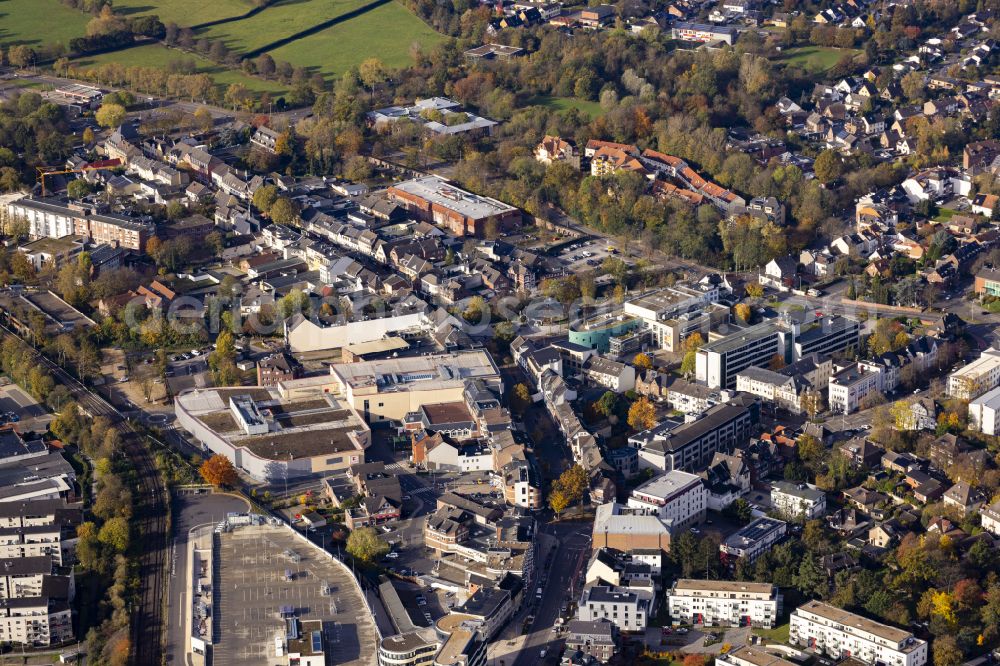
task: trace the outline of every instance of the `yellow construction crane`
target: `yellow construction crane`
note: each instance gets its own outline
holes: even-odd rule
[[[46,166],[36,167],[37,176],[36,177],[36,182],[40,182],[42,187],[42,197],[46,196],[45,178],[54,175],[63,175],[73,173],[83,173],[89,171],[111,168],[114,166],[120,166],[120,162],[114,165],[110,165],[106,162],[85,166],[75,169],[66,169],[54,166]]]

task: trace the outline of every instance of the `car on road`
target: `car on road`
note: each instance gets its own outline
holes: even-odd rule
[[[411,496],[408,494],[404,494],[406,495],[402,495],[402,500],[406,501],[411,499]]]
[[[399,553],[395,552],[389,552],[385,557],[388,559],[398,559],[399,557]]]
[[[380,529],[385,533],[387,534],[391,532],[392,528],[391,527],[387,525],[383,525]]]

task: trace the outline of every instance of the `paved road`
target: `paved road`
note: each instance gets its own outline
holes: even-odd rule
[[[132,643],[132,662],[139,665],[158,664],[162,662],[163,612],[163,595],[165,584],[167,554],[167,519],[166,504],[168,495],[155,464],[146,439],[140,436],[113,405],[89,389],[56,364],[24,343],[26,353],[49,370],[55,380],[66,387],[80,406],[92,416],[105,416],[122,434],[122,451],[129,459],[134,469],[140,493],[135,499],[136,507],[133,532],[141,536],[140,544],[142,551],[139,564],[140,588],[140,601],[134,609],[131,625]],[[1,325],[4,336],[23,341],[16,333]]]
[[[556,523],[542,526],[542,531],[559,539],[559,545],[548,572],[548,579],[543,591],[542,600],[535,611],[535,619],[516,659],[511,666],[535,666],[540,658],[542,650],[546,650],[546,659],[561,648],[562,640],[557,638],[554,628],[562,604],[570,601],[578,596],[580,588],[575,578],[586,564],[590,551],[590,537],[592,527],[590,523]],[[525,595],[534,596],[534,590],[528,590]],[[545,561],[540,566],[545,567]]]
[[[170,547],[171,556],[168,594],[167,635],[165,651],[167,664],[187,664],[186,656],[185,615],[190,602],[188,587],[188,537],[191,529],[204,524],[213,524],[221,520],[229,512],[244,512],[250,507],[245,500],[237,496],[222,494],[185,494],[177,497],[173,502],[173,529]]]

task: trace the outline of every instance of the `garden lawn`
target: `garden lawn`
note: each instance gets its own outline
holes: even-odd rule
[[[564,111],[570,109],[576,109],[593,119],[602,116],[604,112],[599,103],[592,101],[569,97],[561,97],[544,95],[534,97],[528,100],[529,105],[545,106],[557,111]]]
[[[854,56],[861,52],[856,49],[843,49],[831,47],[808,46],[786,49],[779,58],[779,61],[798,65],[809,71],[818,72],[829,70],[846,54]]]
[[[191,26],[244,14],[255,6],[247,0],[115,0],[114,5],[116,12],[129,16],[146,15],[157,15],[164,24],[173,22],[182,27]]]
[[[207,73],[223,91],[232,83],[244,84],[249,90],[259,93],[267,92],[275,96],[283,94],[287,91],[284,85],[276,81],[269,81],[246,75],[239,71],[226,68],[202,57],[158,44],[135,47],[130,49],[82,58],[73,62],[75,66],[83,68],[89,66],[111,62],[117,62],[126,66],[134,66],[164,68],[173,60],[193,58],[197,66],[197,73]]]
[[[210,27],[197,31],[196,37],[223,41],[230,51],[246,53],[265,46],[279,39],[286,38],[366,4],[368,0],[298,0],[290,2],[286,1],[271,6],[250,18]],[[338,45],[316,42],[316,47],[311,54],[311,62],[297,64],[319,66],[326,49],[339,50]],[[383,26],[385,33],[392,34],[391,26]],[[363,34],[366,40],[371,38],[373,34]],[[352,21],[347,25],[354,26]]]
[[[945,223],[949,222],[954,215],[958,214],[959,211],[953,209],[945,208],[938,208],[938,215],[934,219],[939,222]]]
[[[56,0],[0,0],[0,45],[6,46],[23,44],[37,48],[47,44],[60,43],[67,45],[70,39],[84,36],[86,25],[91,17],[84,13],[67,7]]]
[[[767,641],[776,643],[787,644],[789,637],[790,625],[788,622],[773,629],[753,629],[753,634],[763,637]]]
[[[390,2],[349,20],[269,52],[275,60],[285,60],[297,66],[304,66],[325,75],[337,75],[371,57],[379,58],[388,68],[398,68],[411,64],[410,48],[413,43],[419,43],[426,52],[445,39],[409,10],[397,2]]]

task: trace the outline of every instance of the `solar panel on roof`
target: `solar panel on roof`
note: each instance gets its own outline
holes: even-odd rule
[[[314,653],[318,653],[322,652],[322,635],[320,630],[316,630],[311,633],[312,650]]]

